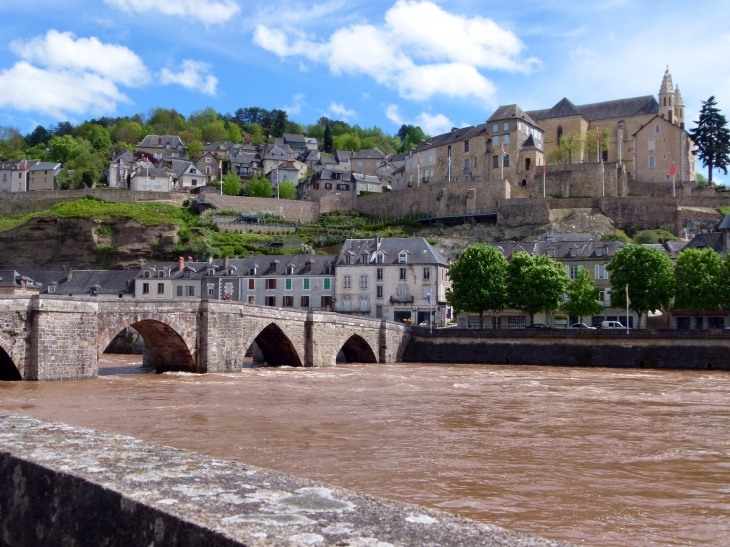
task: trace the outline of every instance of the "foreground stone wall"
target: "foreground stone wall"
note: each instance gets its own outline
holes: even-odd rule
[[[414,329],[414,334],[406,350],[403,360],[410,362],[497,364],[567,366],[598,367],[730,370],[730,333],[723,331],[633,331],[629,336],[623,331],[571,331],[561,330],[533,331],[524,329],[488,331],[457,329],[439,330],[432,334],[423,329]]]
[[[129,547],[339,546],[360,547],[486,546],[547,547],[569,546],[561,542],[544,540],[412,505],[393,502],[256,467],[213,459],[204,455],[163,447],[125,437],[2,413],[0,417],[0,543],[12,547],[35,547],[42,545]]]

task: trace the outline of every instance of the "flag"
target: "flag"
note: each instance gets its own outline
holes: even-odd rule
[[[673,176],[676,174],[676,169],[675,164],[673,161],[672,164],[670,171],[670,175]]]
[[[619,139],[622,143],[623,141],[623,131],[619,131]]]
[[[596,140],[599,141],[600,141],[600,133],[598,129],[596,131]]]
[[[626,298],[628,306],[631,306],[631,301],[629,297],[629,287],[630,286],[626,285]]]
[[[430,306],[431,300],[431,298],[432,294],[430,290],[429,290],[427,294],[427,300]]]
[[[601,162],[601,173],[605,173],[605,169],[603,159]]]
[[[508,156],[508,155],[505,149],[504,145],[502,145],[502,153],[505,158]]]
[[[417,159],[417,163],[420,168],[421,164],[420,154],[418,154]]]
[[[24,162],[24,171],[27,171],[28,169],[28,163],[26,159]]]
[[[543,173],[545,176],[547,169],[546,165],[544,162],[543,164]]]
[[[219,171],[222,171],[222,163],[220,160],[219,163],[218,167]]]

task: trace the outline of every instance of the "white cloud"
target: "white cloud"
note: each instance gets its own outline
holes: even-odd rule
[[[432,136],[448,132],[455,125],[449,118],[442,114],[437,114],[433,115],[425,112],[420,113],[414,120],[408,120],[402,115],[398,106],[393,104],[386,109],[386,117],[396,125],[409,125],[420,126],[425,133]]]
[[[306,97],[304,94],[298,93],[293,98],[293,106],[284,106],[282,109],[286,111],[290,115],[296,116],[300,114],[302,110],[303,103]]]
[[[19,57],[30,63],[43,65],[53,70],[64,70],[95,73],[113,82],[128,86],[140,86],[149,82],[150,74],[139,56],[124,46],[103,43],[96,37],[78,39],[70,32],[61,32],[52,29],[44,36],[40,36],[27,41],[13,41],[9,47]]]
[[[189,90],[199,91],[206,94],[215,95],[217,90],[218,79],[210,73],[210,65],[203,62],[191,60],[184,60],[181,65],[181,69],[176,72],[167,68],[163,68],[160,74],[160,83],[165,84],[178,84]]]
[[[16,63],[12,68],[0,71],[0,88],[4,90],[0,97],[0,107],[7,107],[26,112],[38,112],[57,119],[67,119],[69,114],[76,115],[90,114],[99,115],[115,111],[118,102],[131,102],[117,87],[114,82],[109,79],[96,74],[63,70],[48,70],[35,67],[24,61]]]
[[[155,11],[168,15],[197,19],[206,25],[218,24],[226,22],[239,12],[240,8],[234,0],[103,0],[108,4],[129,13],[143,13]]]
[[[354,110],[350,110],[345,107],[343,103],[336,103],[332,102],[329,107],[328,113],[330,117],[336,117],[344,121],[351,119],[357,116],[357,114]]]
[[[284,59],[294,57],[328,65],[333,74],[366,74],[381,84],[397,90],[402,97],[418,100],[426,100],[437,94],[461,98],[474,97],[492,103],[497,89],[479,70],[493,70],[528,73],[540,62],[534,58],[522,59],[525,46],[517,36],[488,19],[480,16],[468,17],[452,14],[429,0],[399,0],[385,13],[385,24],[379,27],[368,24],[356,24],[337,30],[325,41],[314,40],[295,29],[286,29],[259,24],[254,33],[254,43]]]

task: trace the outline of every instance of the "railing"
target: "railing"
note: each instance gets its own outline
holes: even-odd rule
[[[390,298],[390,302],[393,303],[413,303],[414,301],[414,296],[401,296],[395,295],[397,296],[391,296]]]

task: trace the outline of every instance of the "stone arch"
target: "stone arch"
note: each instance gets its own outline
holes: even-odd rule
[[[371,346],[363,337],[358,334],[352,334],[345,342],[340,349],[344,355],[347,362],[350,363],[377,363],[378,361],[377,357]]]
[[[245,347],[248,348],[255,342],[263,354],[265,361],[272,366],[284,366],[303,367],[303,362],[301,357],[290,337],[276,322],[271,322],[265,326],[251,339],[247,341]]]
[[[4,343],[0,342],[0,381],[22,381],[23,379],[20,371],[18,367],[11,356]]]
[[[175,371],[192,372],[197,372],[197,365],[193,350],[194,346],[181,334],[179,328],[175,328],[168,323],[167,318],[146,314],[112,322],[112,327],[101,329],[99,338],[98,357],[102,354],[119,332],[128,327],[134,328],[143,339],[158,373]]]

